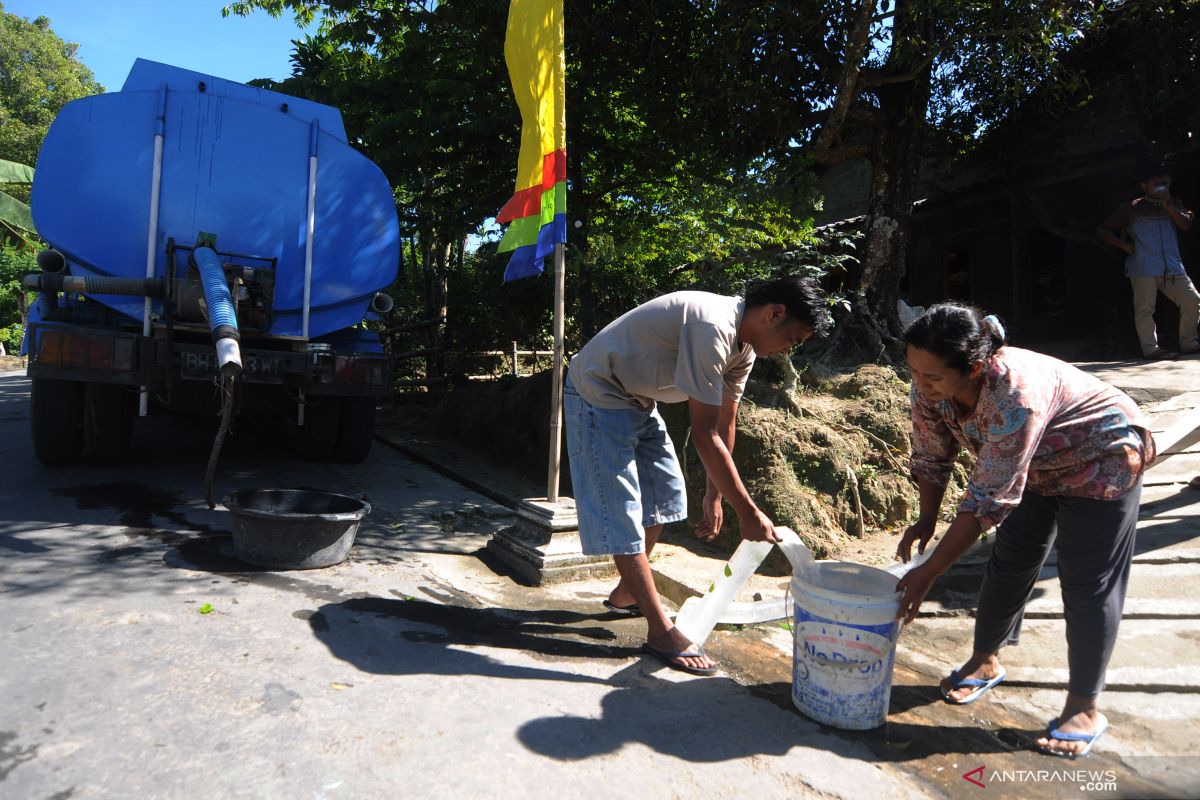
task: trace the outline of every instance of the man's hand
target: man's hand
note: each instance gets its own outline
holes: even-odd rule
[[[906,624],[916,618],[921,605],[937,576],[930,565],[926,563],[909,571],[897,584],[897,591],[901,593],[901,597],[898,618],[903,620]]]
[[[703,519],[695,531],[695,537],[710,542],[718,536],[723,523],[723,509],[721,496],[707,491],[702,503]]]
[[[923,554],[929,541],[934,533],[936,525],[936,520],[920,519],[906,530],[897,548],[896,554],[901,561],[907,563],[911,558],[911,549],[913,542],[917,542],[917,554]]]
[[[1133,255],[1135,248],[1133,243],[1125,241],[1121,241],[1121,249],[1128,255]]]
[[[777,543],[782,541],[775,532],[775,527],[771,521],[762,511],[755,507],[752,512],[744,515],[739,515],[739,525],[742,538],[749,541],[765,541]]]

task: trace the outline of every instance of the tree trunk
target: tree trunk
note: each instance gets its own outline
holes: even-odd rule
[[[897,309],[900,283],[905,274],[914,203],[916,199],[920,157],[919,147],[929,102],[931,68],[927,64],[912,81],[885,84],[876,88],[883,120],[880,145],[872,162],[872,183],[863,243],[862,284],[870,314],[880,323],[880,333],[897,339],[901,333]],[[888,71],[907,75],[923,58],[923,54],[909,45],[912,40],[929,40],[930,20],[902,13],[898,3],[892,51],[889,57]]]
[[[447,315],[448,283],[448,268],[451,255],[451,243],[442,244],[436,241],[426,246],[425,269],[424,273],[426,318],[440,320],[427,329],[425,345],[427,349],[438,351],[426,355],[426,378],[444,377],[445,369],[444,353],[440,351],[444,344]]]

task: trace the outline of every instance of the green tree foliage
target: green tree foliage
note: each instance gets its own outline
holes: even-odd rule
[[[929,153],[962,154],[975,148],[1019,106],[1036,101],[1042,108],[1074,102],[1088,78],[1074,55],[1119,34],[1141,49],[1136,90],[1171,107],[1162,90],[1175,65],[1195,62],[1197,1],[1097,3],[1090,0],[1003,3],[955,0],[805,0],[781,2],[657,0],[652,5],[599,0],[567,5],[569,246],[569,332],[582,340],[629,306],[661,292],[691,286],[730,292],[753,278],[798,266],[800,258],[829,253],[816,246],[811,220],[818,201],[814,176],[832,164],[863,157],[871,164],[869,209],[857,250],[860,268],[847,273],[845,291],[868,339],[859,351],[877,353],[899,331],[894,308],[907,260],[908,236],[919,164]],[[321,19],[319,33],[298,45],[293,78],[282,87],[342,107],[355,139],[392,179],[407,237],[405,283],[413,313],[435,316],[452,288],[449,315],[458,336],[486,349],[548,329],[547,282],[497,287],[504,259],[494,253],[495,234],[476,229],[512,192],[518,122],[502,60],[507,3],[485,0],[379,3],[362,0],[247,0],[229,5],[228,13],[292,13],[302,22]],[[1155,36],[1169,35],[1168,63],[1156,64]],[[464,237],[482,234],[482,247],[464,253]]]
[[[52,31],[49,19],[43,16],[30,20],[6,12],[0,3],[0,339],[10,351],[19,347],[25,310],[25,297],[20,285],[21,276],[35,269],[34,253],[38,243],[27,203],[33,171],[28,165],[35,164],[42,141],[56,114],[67,102],[104,90],[95,81],[91,71],[77,59],[77,45],[65,42]]]
[[[64,41],[53,32],[50,20],[43,16],[30,20],[5,12],[0,3],[0,158],[34,166],[42,140],[57,112],[69,101],[103,91],[103,87],[95,82],[92,72],[76,57],[77,45]]]
[[[35,270],[36,233],[28,205],[0,190],[0,341],[9,353],[17,352],[20,346],[26,319],[26,296],[21,283],[22,276]],[[34,171],[28,166],[0,160],[0,186],[26,186],[32,182]]]
[[[0,229],[11,236],[31,244],[27,237],[36,233],[30,209],[28,205],[0,188]],[[33,182],[34,169],[25,165],[0,159],[0,187],[26,187]]]
[[[747,130],[780,126],[763,113],[780,75],[759,71],[758,58],[732,54],[742,26],[764,27],[747,3],[706,5],[673,0],[659,4],[651,18],[629,3],[574,4],[567,16],[569,199],[570,334],[583,338],[632,305],[664,291],[690,286],[739,291],[747,276],[767,271],[764,259],[792,252],[809,241],[816,198],[812,177],[791,154],[785,134],[770,152]],[[461,346],[491,349],[516,338],[528,345],[550,328],[547,281],[523,281],[500,287],[505,258],[494,253],[495,234],[478,230],[481,221],[494,214],[513,191],[519,120],[502,55],[508,5],[490,0],[392,4],[261,0],[230,5],[230,13],[293,11],[300,20],[323,17],[319,33],[298,44],[293,78],[277,87],[341,107],[353,140],[382,167],[394,184],[408,244],[401,295],[409,294],[409,312],[436,316],[439,286],[451,289],[450,324]],[[463,238],[482,233],[482,245],[474,253],[463,253]]]
[[[26,310],[25,295],[21,286],[21,278],[26,274],[36,271],[36,261],[33,252],[25,246],[0,241],[0,340],[9,354],[15,354],[20,347]]]
[[[921,158],[935,150],[963,153],[976,145],[988,129],[1041,86],[1058,80],[1063,58],[1104,19],[1104,7],[1088,0],[1008,3],[964,2],[957,0],[865,0],[839,5],[818,0],[807,0],[808,10],[826,20],[822,44],[812,52],[823,67],[828,93],[823,114],[816,115],[802,137],[819,166],[865,157],[870,165],[870,191],[862,245],[862,266],[854,310],[861,351],[878,352],[899,333],[896,303],[907,260],[908,238]]]

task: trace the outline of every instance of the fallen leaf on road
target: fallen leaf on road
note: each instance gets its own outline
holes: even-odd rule
[[[198,610],[200,614],[208,614],[212,612],[214,608],[211,604],[206,603],[200,606]]]

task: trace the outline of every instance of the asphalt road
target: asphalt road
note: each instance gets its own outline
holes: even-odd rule
[[[18,372],[0,377],[0,798],[218,798],[798,797],[937,797],[932,785],[883,764],[854,736],[836,735],[729,677],[691,679],[637,658],[638,628],[596,613],[601,585],[534,591],[519,587],[475,555],[493,530],[511,520],[507,510],[377,444],[366,464],[312,465],[289,457],[286,425],[242,425],[229,440],[219,466],[216,496],[249,487],[311,487],[366,497],[374,505],[347,563],[306,573],[254,570],[233,557],[225,511],[206,509],[202,476],[215,425],[161,418],[137,421],[132,460],[122,467],[42,468],[32,456],[28,430],[28,381]]]

